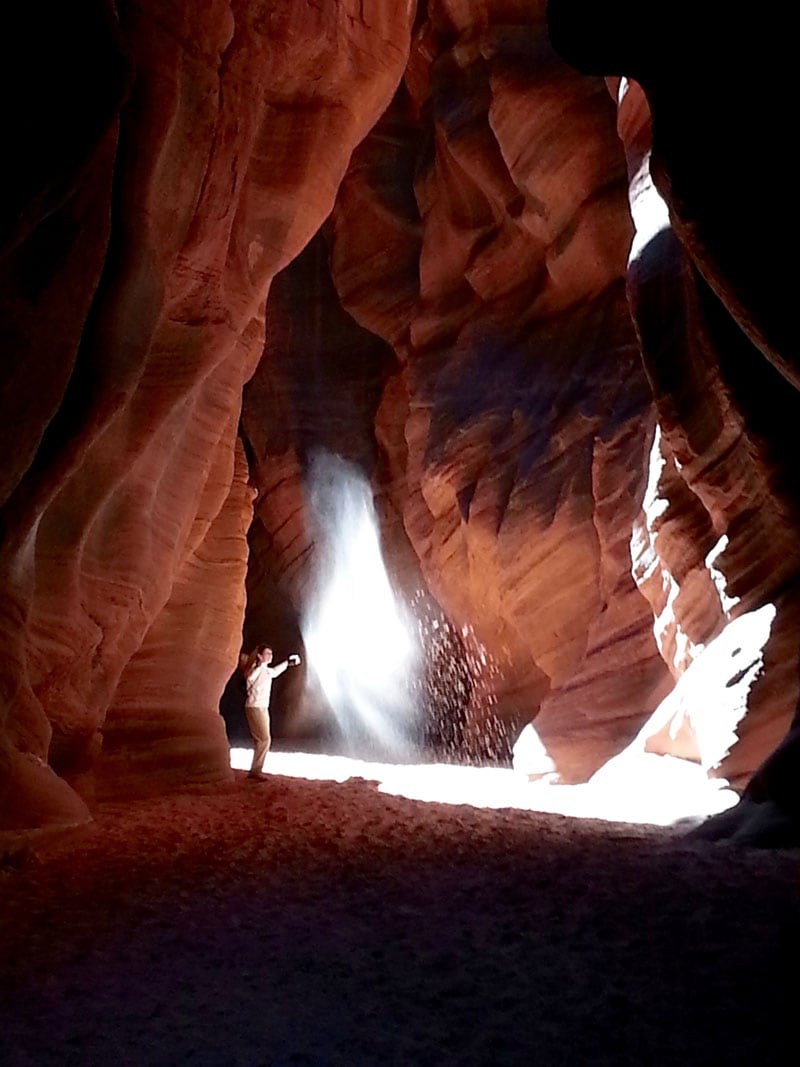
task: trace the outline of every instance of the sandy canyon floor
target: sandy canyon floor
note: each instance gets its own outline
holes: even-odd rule
[[[800,850],[766,851],[690,841],[674,828],[574,819],[551,813],[421,801],[385,794],[372,780],[314,781],[278,773],[256,784],[237,771],[230,787],[211,794],[187,795],[102,808],[91,830],[7,846],[0,871],[0,1062],[6,1065],[448,1065],[496,1064],[779,1065],[798,1063],[797,993],[800,940]]]

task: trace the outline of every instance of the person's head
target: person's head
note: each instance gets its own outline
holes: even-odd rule
[[[268,665],[272,662],[273,656],[273,651],[271,647],[264,645],[259,649],[258,658],[259,661]]]

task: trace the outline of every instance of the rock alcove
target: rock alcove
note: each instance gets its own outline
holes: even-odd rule
[[[531,722],[562,780],[581,782],[629,745],[690,760],[745,791],[745,802],[708,831],[791,839],[797,808],[793,722],[798,693],[798,486],[791,446],[800,406],[789,279],[780,250],[794,247],[793,216],[771,184],[793,90],[778,17],[724,22],[730,48],[718,48],[719,23],[683,4],[658,7],[648,28],[624,5],[494,0],[384,0],[366,19],[357,0],[315,6],[242,2],[114,4],[93,0],[79,14],[11,15],[17,57],[7,138],[14,161],[2,203],[2,364],[0,828],[81,822],[98,799],[215,785],[231,777],[219,701],[242,645],[266,633],[297,639],[315,560],[305,492],[311,455],[323,448],[359,467],[372,485],[389,571],[408,599],[416,595],[499,664],[443,727],[474,758],[491,758]],[[282,728],[291,735],[309,720],[299,675]]]

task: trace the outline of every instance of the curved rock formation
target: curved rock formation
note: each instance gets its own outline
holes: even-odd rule
[[[251,512],[235,450],[242,387],[262,355],[265,301],[272,277],[297,255],[328,213],[352,148],[372,126],[403,74],[412,15],[405,0],[384,4],[368,25],[356,1],[300,9],[294,4],[211,3],[201,11],[178,1],[120,6],[118,21],[110,4],[96,2],[79,18],[21,26],[17,47],[71,54],[81,67],[80,90],[97,102],[85,110],[62,96],[62,63],[45,72],[45,111],[64,101],[70,124],[31,160],[10,215],[16,227],[4,246],[4,315],[10,376],[1,393],[19,425],[7,454],[3,511],[0,807],[5,827],[40,820],[30,794],[53,795],[49,818],[80,818],[65,779],[89,793],[83,772],[95,766],[103,791],[163,788],[166,782],[217,781],[230,774],[217,700],[240,645],[245,557],[243,537]],[[29,159],[25,143],[13,147],[14,158]]]
[[[602,82],[572,73],[548,48],[541,7],[523,12],[431,4],[417,28],[404,83],[386,114],[356,150],[340,189],[328,232],[332,280],[344,306],[374,341],[373,370],[353,379],[364,399],[384,387],[377,413],[365,406],[342,423],[331,390],[333,366],[345,396],[350,378],[338,328],[326,317],[310,323],[300,293],[319,304],[324,267],[303,279],[296,264],[286,274],[295,297],[269,306],[273,329],[258,376],[303,384],[248,389],[245,428],[259,457],[259,484],[292,495],[293,522],[272,491],[258,512],[271,540],[263,547],[284,596],[298,604],[311,545],[302,523],[303,458],[311,445],[323,445],[360,460],[401,520],[425,585],[455,629],[488,653],[492,665],[464,695],[462,746],[475,755],[506,757],[521,726],[533,719],[564,780],[582,780],[630,741],[671,685],[653,639],[650,609],[632,581],[628,543],[643,484],[654,417],[621,284],[630,232],[623,153],[614,132],[614,107]],[[257,419],[278,406],[284,413],[281,444],[266,448]],[[251,602],[280,602],[267,576],[252,585]],[[354,423],[377,455],[353,455]],[[326,390],[327,411],[313,400],[313,389]],[[269,615],[253,607],[252,613],[269,626]]]
[[[93,798],[224,783],[230,773],[218,699],[240,649],[270,632],[294,646],[313,579],[316,548],[308,519],[307,474],[320,447],[350,460],[372,480],[389,571],[426,626],[434,618],[447,639],[429,650],[426,677],[438,733],[475,758],[506,758],[522,726],[535,723],[532,773],[582,781],[625,747],[686,757],[743,787],[789,726],[797,696],[798,481],[790,457],[798,400],[790,295],[775,250],[786,221],[762,164],[779,133],[789,76],[763,18],[724,26],[766,60],[741,78],[734,49],[711,48],[720,22],[681,3],[655,8],[647,23],[630,4],[550,0],[548,31],[544,1],[458,0],[261,4],[251,0],[122,4],[93,0],[78,13],[37,20],[15,13],[14,35],[27,77],[7,129],[17,165],[0,218],[3,317],[0,648],[0,828],[85,820]],[[747,802],[793,808],[791,740],[753,779]],[[297,671],[285,692],[285,732],[315,729],[317,713]]]
[[[656,616],[669,604],[673,664],[686,675],[655,723],[654,747],[680,735],[690,757],[703,760],[701,740],[721,720],[727,723],[711,763],[722,775],[743,784],[790,728],[798,694],[798,489],[791,439],[800,408],[791,298],[777,248],[794,236],[764,164],[781,134],[784,103],[793,93],[780,26],[785,17],[769,6],[753,19],[719,19],[719,11],[680,4],[653,10],[642,20],[625,4],[590,5],[570,0],[551,0],[549,11],[553,40],[562,55],[585,70],[616,77],[609,83],[619,102],[619,129],[628,157],[632,212],[637,229],[627,274],[630,303],[658,412],[663,441],[659,493],[664,503],[650,528],[662,581],[653,600]],[[756,776],[741,811],[710,822],[708,834],[736,832],[741,818],[743,837],[759,836],[775,815],[778,837],[800,810],[793,769],[796,725],[777,753]],[[748,646],[747,621],[770,616],[767,632]],[[709,656],[717,660],[711,692],[693,687],[692,676],[702,682]],[[736,57],[752,57],[744,79]],[[755,818],[750,814],[753,798],[763,807]]]
[[[348,311],[396,351],[400,369],[388,379],[377,417],[378,440],[389,470],[386,485],[429,587],[457,628],[469,626],[498,662],[487,686],[476,687],[466,718],[478,750],[496,743],[495,715],[511,735],[532,719],[553,765],[565,779],[582,780],[633,738],[633,747],[688,758],[742,786],[786,731],[797,693],[795,654],[796,495],[787,456],[796,398],[736,328],[670,226],[668,208],[650,178],[651,116],[638,86],[627,83],[619,95],[618,140],[609,129],[620,84],[575,77],[556,57],[547,41],[541,5],[429,5],[417,28],[402,91],[354,155],[339,192],[328,237],[334,282]],[[597,40],[614,43],[619,26],[612,21]],[[583,29],[567,12],[564,22],[580,43]],[[614,281],[626,277],[627,305]],[[628,210],[637,226],[630,247]]]

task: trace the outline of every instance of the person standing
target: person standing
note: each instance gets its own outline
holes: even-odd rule
[[[249,657],[243,655],[240,660],[246,683],[245,714],[254,745],[253,759],[248,778],[264,781],[267,776],[263,774],[263,764],[271,743],[269,708],[273,680],[284,672],[288,667],[300,665],[301,660],[299,655],[293,654],[277,665],[272,666],[273,650],[268,646],[261,646]]]

